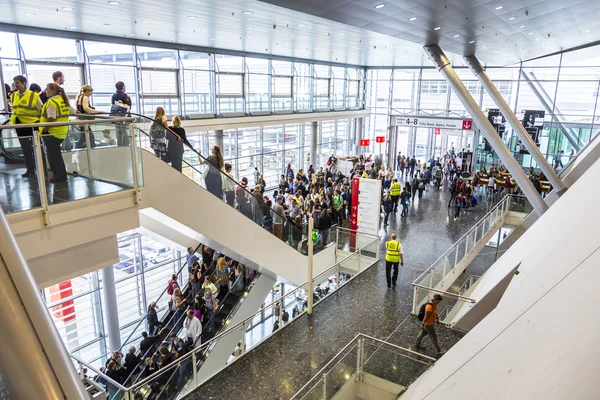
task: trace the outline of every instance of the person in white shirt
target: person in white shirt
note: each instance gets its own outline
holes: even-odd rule
[[[188,310],[186,319],[184,321],[183,328],[186,334],[188,340],[193,342],[195,348],[200,346],[201,342],[202,326],[200,320],[194,316],[193,310]]]

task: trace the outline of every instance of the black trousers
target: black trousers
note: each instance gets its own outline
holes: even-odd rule
[[[34,172],[36,168],[35,167],[35,163],[33,147],[33,141],[32,137],[35,131],[31,128],[17,128],[16,131],[23,153],[27,170],[27,172]],[[17,118],[17,123],[22,123],[18,120]]]
[[[61,153],[61,145],[64,139],[60,139],[56,137],[51,135],[43,136],[43,137],[46,148],[47,156],[51,171],[53,171],[54,179],[59,180],[66,180],[67,178],[66,167],[63,159]]]
[[[398,276],[399,268],[399,262],[391,262],[386,260],[386,276],[387,284],[389,287],[392,283],[396,284]],[[391,276],[391,268],[394,267],[393,276]]]
[[[393,212],[397,212],[399,199],[400,196],[399,195],[397,196],[391,196],[391,198],[393,205]]]

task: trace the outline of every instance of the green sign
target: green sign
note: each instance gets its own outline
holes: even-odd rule
[[[313,229],[312,232],[312,241],[313,243],[317,243],[319,239],[319,233],[317,229]]]

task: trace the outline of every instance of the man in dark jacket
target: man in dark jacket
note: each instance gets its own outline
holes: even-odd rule
[[[155,333],[158,328],[162,328],[164,325],[158,318],[156,308],[157,310],[158,306],[156,302],[152,302],[149,307],[148,309],[147,320],[150,332]]]
[[[142,339],[139,346],[141,357],[145,357],[147,353],[149,353],[153,346],[157,338],[154,336],[150,335],[149,336],[147,332],[142,332]]]

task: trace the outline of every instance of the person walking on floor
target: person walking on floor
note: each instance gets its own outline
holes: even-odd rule
[[[386,242],[386,274],[387,286],[389,289],[392,285],[396,286],[398,276],[399,264],[404,267],[402,245],[395,239],[397,238],[396,234],[392,234],[390,241]],[[391,276],[391,270],[393,266],[393,276]]]
[[[389,194],[390,193],[386,193],[384,197],[383,204],[383,209],[385,214],[384,221],[384,227],[388,226],[389,216],[392,211],[393,211],[394,205]]]
[[[391,200],[393,204],[393,212],[396,213],[398,208],[398,202],[400,197],[401,191],[401,186],[397,178],[395,178],[391,186],[389,194],[390,194]]]
[[[422,321],[420,327],[420,332],[416,340],[416,348],[420,350],[425,349],[422,345],[422,340],[425,336],[429,336],[437,352],[437,356],[441,356],[444,352],[439,346],[434,325],[439,324],[438,311],[438,305],[443,299],[441,295],[435,294],[428,303],[424,305],[422,319],[421,318],[421,311],[418,318]]]

